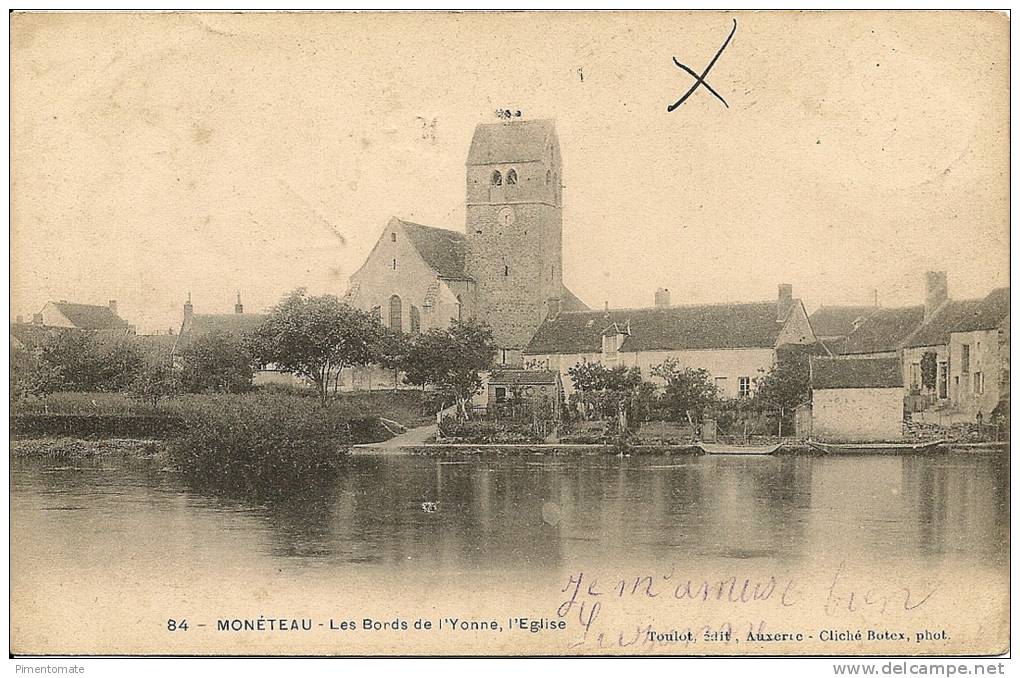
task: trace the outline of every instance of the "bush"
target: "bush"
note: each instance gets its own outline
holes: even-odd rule
[[[170,448],[171,463],[188,482],[200,488],[228,494],[270,498],[282,498],[334,480],[338,475],[349,448],[349,427],[335,407],[321,405],[314,400],[254,394],[250,395],[222,395],[215,399],[200,399],[201,407],[189,406],[187,401],[181,403],[180,409],[187,431]]]
[[[540,437],[536,436],[531,425],[517,422],[496,422],[489,420],[447,420],[443,426],[443,434],[457,442],[468,443],[515,444],[537,443],[542,441]]]

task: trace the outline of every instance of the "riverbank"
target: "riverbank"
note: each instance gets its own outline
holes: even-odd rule
[[[12,457],[21,459],[30,458],[81,459],[117,456],[151,460],[164,456],[166,452],[166,441],[156,438],[122,438],[102,437],[88,438],[68,436],[42,436],[38,437],[18,438],[10,440],[10,453]]]

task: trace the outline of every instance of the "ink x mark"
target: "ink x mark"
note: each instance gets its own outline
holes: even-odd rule
[[[674,64],[679,68],[695,78],[695,82],[682,97],[672,104],[667,107],[667,112],[672,112],[686,101],[699,87],[704,86],[707,90],[724,104],[728,109],[728,104],[722,96],[707,83],[705,79],[733,37],[737,27],[736,19],[734,17],[731,32],[708,65],[700,75],[690,68],[673,57]]]

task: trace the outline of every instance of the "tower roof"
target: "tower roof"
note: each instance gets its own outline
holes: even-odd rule
[[[520,120],[476,125],[467,160],[467,165],[478,165],[515,162],[525,162],[543,160],[550,137],[555,135],[554,120]]]

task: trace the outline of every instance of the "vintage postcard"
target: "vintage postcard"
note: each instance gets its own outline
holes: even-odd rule
[[[13,655],[651,655],[994,656],[1009,651],[1010,445],[1009,14],[989,11],[747,11],[550,13],[532,12],[128,13],[11,12],[10,650]]]

